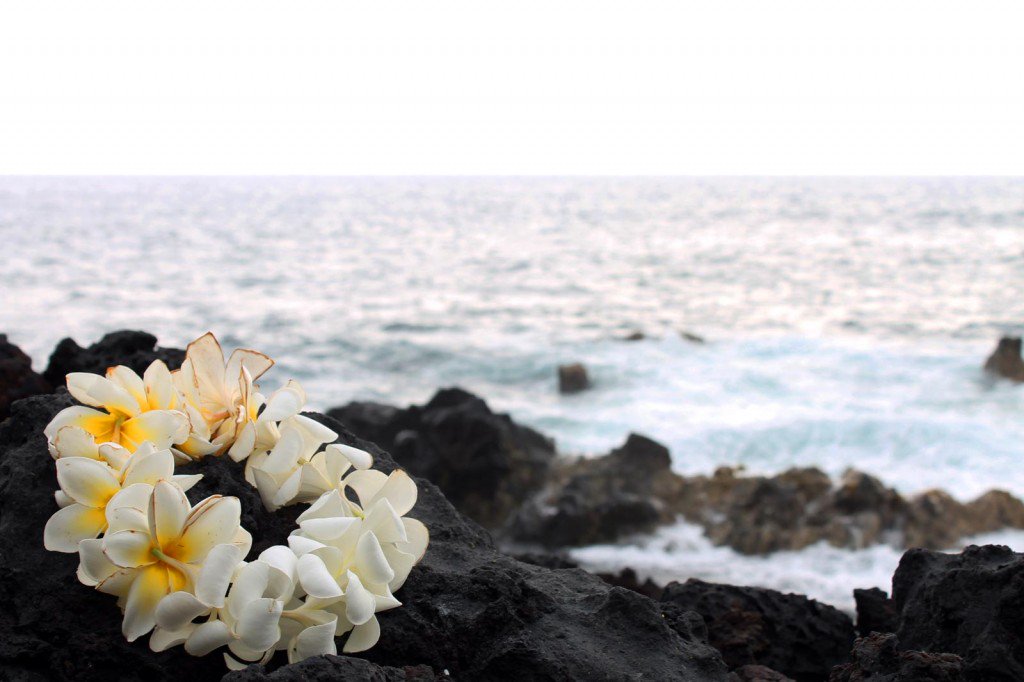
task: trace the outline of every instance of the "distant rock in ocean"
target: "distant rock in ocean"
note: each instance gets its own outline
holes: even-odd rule
[[[1019,382],[1024,382],[1024,359],[1022,359],[1022,339],[1018,337],[1003,337],[999,341],[995,349],[985,362],[984,368],[989,374]]]
[[[558,366],[558,384],[560,393],[565,394],[571,394],[581,392],[589,388],[591,383],[587,369],[583,364],[579,363],[573,363]]]
[[[681,330],[679,333],[681,338],[692,343],[699,344],[706,344],[706,339],[702,336],[686,330]]]

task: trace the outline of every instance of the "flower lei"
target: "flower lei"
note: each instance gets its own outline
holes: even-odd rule
[[[122,631],[129,642],[150,633],[150,649],[159,652],[181,644],[190,655],[201,656],[227,645],[224,659],[230,670],[269,661],[276,651],[286,650],[289,663],[338,651],[335,638],[346,635],[343,652],[362,652],[377,643],[381,631],[375,613],[402,605],[394,596],[425,551],[430,537],[424,524],[406,516],[417,500],[417,486],[403,470],[387,474],[371,469],[371,454],[336,442],[336,432],[301,414],[307,396],[294,380],[266,398],[253,383],[273,365],[273,360],[253,350],[237,349],[226,362],[217,339],[210,332],[189,344],[183,366],[173,373],[158,359],[140,377],[126,366],[111,367],[106,374],[68,373],[67,390],[83,405],[64,408],[45,428],[49,449],[56,462],[59,510],[46,523],[43,542],[48,550],[79,554],[78,580],[116,598],[124,614]],[[271,546],[254,560],[245,561],[253,539],[241,525],[239,499],[215,494],[192,506],[185,494],[202,476],[174,474],[175,464],[225,454],[244,465],[245,480],[256,487],[268,511],[296,503],[308,503],[286,545]]]

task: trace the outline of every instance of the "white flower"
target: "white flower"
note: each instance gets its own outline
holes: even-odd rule
[[[107,377],[86,373],[71,373],[67,375],[67,387],[72,396],[85,405],[68,407],[57,414],[44,430],[53,456],[59,455],[55,439],[60,430],[68,426],[76,426],[89,433],[97,444],[112,442],[134,452],[141,443],[149,441],[161,450],[189,440],[190,421],[184,412],[163,405],[174,404],[174,389],[168,375],[161,374],[158,366],[153,372],[147,371],[148,384],[127,367],[115,367],[108,370]]]
[[[296,557],[288,547],[274,546],[264,551],[256,561],[232,566],[231,561],[238,561],[228,545],[211,550],[208,565],[223,564],[218,573],[200,574],[195,595],[184,591],[172,593],[163,599],[157,609],[157,624],[150,641],[151,648],[158,652],[184,642],[187,653],[203,656],[224,645],[228,646],[230,653],[224,655],[229,668],[238,669],[252,663],[266,663],[276,650],[286,649],[291,663],[315,655],[337,653],[334,637],[337,617],[333,614],[296,598]],[[233,576],[229,592],[227,580],[212,576]],[[194,621],[201,618],[206,619],[201,624]]]
[[[222,347],[212,333],[207,333],[189,344],[184,362],[174,377],[175,384],[185,401],[206,425],[204,436],[210,439],[218,454],[227,450],[235,441],[247,423],[255,421],[261,401],[253,383],[275,363],[268,356],[253,350],[236,349],[225,363]]]
[[[300,529],[288,539],[299,558],[297,567],[300,584],[310,597],[338,616],[336,635],[352,631],[344,647],[345,652],[363,651],[373,646],[379,637],[379,625],[374,614],[401,605],[393,594],[401,587],[413,566],[422,558],[429,540],[427,529],[418,520],[402,517],[415,503],[417,495],[415,483],[401,470],[394,471],[390,476],[374,470],[356,470],[344,480],[358,494],[360,505],[352,503],[336,488],[325,494],[298,518]]]
[[[123,632],[130,642],[153,629],[157,606],[163,597],[172,592],[195,589],[205,561],[213,548],[222,544],[236,545],[244,556],[251,545],[251,535],[240,527],[240,505],[237,498],[214,495],[192,507],[180,487],[169,481],[161,480],[151,487],[144,484],[129,486],[116,495],[107,506],[108,531],[101,540],[88,540],[80,543],[80,580],[123,598],[124,617]]]
[[[262,407],[256,419],[245,423],[234,443],[228,451],[229,456],[235,461],[243,461],[256,452],[265,452],[271,450],[280,438],[279,423],[299,416],[306,402],[306,395],[300,384],[292,379],[285,386],[277,390],[265,401],[259,396]],[[309,420],[305,416],[300,420]]]
[[[184,490],[190,489],[202,475],[174,475],[174,457],[168,449],[157,450],[150,442],[142,443],[133,455],[122,447],[109,442],[97,446],[88,433],[76,427],[64,427],[56,439],[70,456],[61,456],[57,461],[57,478],[61,489],[55,495],[60,508],[49,520],[44,529],[44,545],[48,550],[69,553],[77,552],[80,541],[97,537],[108,528],[106,509],[111,500],[126,487],[138,484],[152,485],[162,479],[172,480]]]
[[[256,486],[267,509],[273,510],[297,501],[300,490],[303,466],[310,463],[321,446],[336,439],[337,433],[316,421],[301,415],[295,415],[280,423],[280,437],[269,452],[260,452],[249,457],[246,469],[247,479]]]

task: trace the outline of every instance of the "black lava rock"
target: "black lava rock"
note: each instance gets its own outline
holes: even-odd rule
[[[967,680],[992,682],[1024,679],[1024,556],[1002,546],[970,546],[958,555],[918,549],[905,553],[893,578],[893,597],[901,619],[898,631],[899,644],[904,649],[957,654],[964,659],[964,675]]]
[[[854,638],[853,624],[848,616],[834,608],[801,595],[787,594],[768,589],[714,584],[692,579],[684,583],[669,583],[661,599],[667,613],[670,608],[700,613],[707,626],[709,643],[720,651],[730,670],[752,664],[765,666],[800,681],[826,679],[833,667],[846,661]]]
[[[184,360],[185,350],[157,347],[157,339],[154,335],[141,331],[123,330],[106,334],[101,340],[84,349],[71,338],[66,338],[59,342],[50,357],[48,366],[43,375],[52,386],[64,386],[66,374],[72,372],[89,372],[103,375],[110,366],[125,365],[141,375],[155,359],[163,360],[171,370],[177,369]]]
[[[377,667],[349,661],[311,662],[279,668],[272,679],[315,679],[330,675],[394,679],[394,669],[412,668],[417,676],[426,664],[437,676],[447,669],[456,680],[611,680],[634,679],[712,681],[728,679],[722,657],[691,630],[672,626],[659,604],[628,590],[612,587],[580,569],[554,570],[525,564],[496,551],[487,532],[457,512],[435,486],[421,478],[419,499],[411,515],[423,521],[431,531],[431,546],[398,595],[405,606],[379,615],[383,635],[376,647],[359,656]],[[218,679],[226,673],[220,656],[190,657],[179,648],[156,655],[143,640],[129,645],[120,634],[121,617],[113,598],[79,584],[75,578],[76,556],[47,552],[42,546],[43,525],[56,508],[54,468],[41,431],[56,412],[72,403],[64,391],[16,402],[10,419],[0,425],[0,679],[77,680],[145,679],[173,681]],[[245,508],[244,524],[253,534],[256,548],[284,541],[294,516],[265,513],[242,479],[242,468],[222,459],[208,459],[191,467],[208,477],[193,489],[195,499],[215,490],[239,495]],[[341,434],[341,440],[374,453],[376,467],[387,472],[395,466],[393,459],[374,445],[356,438],[335,421],[316,416]],[[263,670],[245,671],[256,680]]]
[[[50,383],[32,369],[31,358],[27,355],[17,346],[9,342],[6,334],[0,334],[0,421],[4,420],[10,412],[10,406],[14,401],[31,396],[49,392],[51,388]]]
[[[330,410],[328,414],[350,428],[357,435],[378,444],[392,453],[396,461],[413,475],[427,478],[436,484],[457,509],[484,526],[493,529],[500,527],[511,512],[539,490],[556,455],[553,442],[536,431],[514,423],[507,414],[494,414],[483,400],[460,388],[441,389],[426,405],[402,409],[374,403],[354,403]]]
[[[829,678],[829,682],[964,682],[962,659],[958,656],[946,653],[931,653],[916,651],[900,651],[896,635],[876,632],[869,636],[857,639],[851,653],[852,662],[835,667]]]
[[[874,632],[886,633],[895,632],[898,626],[898,616],[895,605],[886,592],[878,588],[854,589],[857,617],[856,629],[861,636],[866,636]]]
[[[251,666],[241,671],[237,671],[227,675],[223,678],[225,682],[322,682],[342,680],[348,680],[364,682],[432,682],[445,678],[441,675],[436,675],[427,665],[404,669],[378,665],[361,659],[345,656],[322,656],[308,659],[270,672],[261,666]]]

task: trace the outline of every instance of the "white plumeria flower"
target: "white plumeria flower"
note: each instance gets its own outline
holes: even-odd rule
[[[168,449],[157,450],[150,442],[142,443],[133,456],[125,448],[109,443],[96,446],[89,434],[76,427],[65,427],[58,435],[58,441],[63,441],[67,452],[78,453],[70,456],[62,456],[57,461],[57,476],[60,489],[55,496],[60,509],[49,519],[44,529],[44,545],[48,550],[69,553],[78,552],[79,541],[95,538],[107,529],[106,509],[109,502],[126,487],[138,484],[152,485],[163,479],[172,480],[185,491],[190,488],[203,477],[199,475],[174,475],[174,457]]]
[[[127,367],[110,368],[107,377],[88,373],[71,373],[67,375],[67,387],[72,396],[85,405],[68,407],[57,414],[44,430],[52,453],[56,453],[55,439],[58,432],[66,426],[77,426],[91,435],[98,444],[110,442],[123,446],[132,452],[142,443],[148,441],[162,449],[188,441],[191,423],[185,413],[176,409],[151,407],[145,382]],[[154,404],[160,404],[168,391],[175,393],[170,381],[163,379],[157,370],[150,377]]]
[[[274,510],[296,501],[300,486],[302,467],[311,461],[321,446],[336,439],[338,434],[329,428],[312,419],[298,414],[280,423],[280,437],[269,452],[260,452],[249,457],[246,469],[247,480],[256,486],[267,509]]]
[[[237,669],[253,663],[266,663],[276,650],[287,650],[290,663],[315,655],[337,653],[334,638],[336,615],[296,599],[296,555],[286,546],[274,546],[264,551],[255,562],[239,564],[229,545],[221,545],[211,551],[207,564],[212,571],[200,574],[195,595],[184,591],[172,593],[163,599],[157,609],[157,626],[150,640],[151,649],[161,651],[181,643],[191,655],[204,655],[224,645],[228,646],[230,654],[224,654],[228,668]],[[212,569],[214,564],[222,564],[219,573]],[[195,623],[197,618],[206,618],[203,623]]]
[[[325,494],[298,518],[300,529],[288,539],[299,558],[297,567],[300,584],[310,597],[338,616],[336,635],[352,631],[344,647],[344,652],[358,652],[372,647],[379,637],[379,625],[374,614],[401,605],[392,593],[401,587],[413,566],[422,558],[430,538],[425,526],[415,519],[401,518],[414,506],[417,494],[415,483],[400,469],[389,476],[372,470],[357,470],[345,480],[356,478],[356,485],[351,486],[365,506],[354,505],[336,488]]]
[[[268,399],[264,400],[262,396],[258,396],[261,408],[255,421],[246,422],[234,443],[228,451],[229,456],[235,461],[243,461],[256,452],[265,452],[271,450],[280,438],[279,423],[299,416],[306,403],[306,395],[300,384],[292,379],[287,384],[273,393]],[[309,420],[305,416],[301,420]]]
[[[273,365],[274,361],[262,353],[247,349],[236,349],[226,362],[220,344],[211,332],[190,343],[186,351],[186,358],[175,377],[175,383],[187,403],[200,414],[207,426],[217,453],[223,453],[234,443],[247,423],[256,421],[260,402],[253,383]]]
[[[129,642],[133,641],[154,628],[156,610],[161,599],[172,592],[195,589],[204,563],[213,548],[224,543],[239,547],[243,556],[251,546],[251,535],[240,527],[240,505],[237,498],[214,495],[192,507],[179,486],[167,480],[160,480],[148,491],[135,485],[124,488],[107,506],[108,531],[100,541],[101,557],[95,555],[95,546],[89,541],[80,544],[82,559],[80,574],[86,584],[95,584],[99,588],[113,581],[108,589],[122,597],[125,616],[122,630]]]

